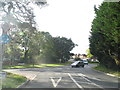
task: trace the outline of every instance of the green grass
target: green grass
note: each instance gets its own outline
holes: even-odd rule
[[[112,74],[116,76],[120,77],[120,72],[119,72],[116,70],[109,69],[103,66],[99,65],[95,67],[91,67],[94,69],[107,73]]]
[[[12,69],[25,68],[32,68],[33,66],[34,65],[24,65],[22,66],[23,65],[19,66],[11,66],[13,67],[7,66],[3,66],[3,69]],[[35,67],[44,67],[41,65],[35,65],[34,66]]]
[[[41,66],[50,67],[56,67],[63,66],[65,65],[59,64],[41,64]]]
[[[6,78],[2,80],[2,88],[16,88],[20,85],[27,80],[27,78],[22,76],[10,73],[7,72],[7,77]]]
[[[9,67],[11,66],[3,66],[3,69],[12,69],[25,68],[31,68],[35,67],[33,68],[44,67],[58,67],[67,65],[71,63],[72,62],[65,62],[67,63],[54,64],[46,64],[34,65],[35,66],[31,65],[27,65],[15,66]]]
[[[100,63],[94,62],[89,62],[89,64],[98,64]]]

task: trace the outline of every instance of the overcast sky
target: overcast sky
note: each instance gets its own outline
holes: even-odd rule
[[[47,0],[47,1],[49,5],[41,9],[36,8],[35,11],[36,16],[36,20],[39,26],[39,30],[41,31],[45,31],[49,32],[52,36],[62,36],[67,38],[71,38],[74,43],[77,44],[78,44],[78,46],[74,48],[71,52],[78,54],[77,53],[83,54],[87,51],[85,50],[89,48],[89,40],[88,40],[90,33],[89,34],[91,27],[91,23],[94,18],[95,14],[94,13],[94,5],[99,5],[104,1],[102,0]]]

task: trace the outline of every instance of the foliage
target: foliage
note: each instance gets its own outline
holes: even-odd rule
[[[118,77],[120,77],[120,72],[117,71],[119,70],[113,70],[109,69],[102,65],[99,65],[95,67],[91,67],[94,69],[107,73],[114,75]]]
[[[43,1],[29,0],[12,0],[8,1],[6,0],[2,0],[4,1],[0,1],[0,14],[1,12],[0,17],[1,17],[0,20],[0,25],[2,21],[2,26],[3,34],[5,34],[9,35],[11,42],[7,45],[5,46],[8,48],[5,48],[5,57],[9,58],[10,61],[11,59],[11,65],[12,65],[15,59],[19,59],[23,58],[23,60],[28,59],[28,54],[27,56],[29,49],[29,47],[28,49],[30,42],[31,36],[35,34],[34,33],[36,29],[35,26],[36,28],[36,23],[34,19],[35,15],[34,17],[33,7],[32,6],[34,5],[41,6],[41,7],[46,4],[48,3]]]
[[[70,56],[70,52],[74,47],[75,46],[71,39],[68,39],[64,37],[60,38],[61,37],[53,37],[47,32],[42,32],[38,31],[36,27],[36,23],[34,19],[33,5],[41,6],[41,7],[46,4],[47,4],[47,2],[32,0],[25,0],[19,1],[12,0],[8,2],[6,1],[4,2],[0,1],[0,3],[1,21],[3,21],[4,25],[11,26],[6,29],[12,30],[8,32],[4,32],[4,29],[3,31],[4,33],[2,34],[7,34],[9,35],[11,40],[9,44],[7,44],[5,49],[5,53],[4,57],[8,58],[11,60],[11,64],[13,67],[14,63],[12,63],[16,60],[19,62],[29,64],[44,63],[50,63],[54,62],[55,63],[59,62],[60,59],[62,61],[60,62],[65,62]]]
[[[88,57],[90,58],[94,56],[90,53],[90,49],[88,49],[86,50],[87,56]]]
[[[55,37],[53,38],[54,46],[54,50],[57,56],[57,60],[59,60],[61,62],[66,62],[70,57],[70,52],[75,46],[75,45],[72,41],[71,39],[68,39],[64,37]]]
[[[96,16],[92,23],[91,35],[89,39],[90,43],[90,48],[91,54],[97,57],[100,63],[101,64],[108,68],[116,69],[120,68],[120,56],[119,58],[120,51],[119,53],[120,49],[120,40],[118,40],[120,37],[120,15],[119,11],[120,9],[120,2],[113,2],[115,3],[109,2],[103,2],[99,8],[97,9],[96,7],[95,10]]]
[[[11,56],[11,60],[15,60],[15,58],[20,62],[22,63],[33,64],[33,65],[39,63],[56,63],[60,62],[60,58],[62,63],[63,62],[67,61],[70,57],[70,52],[74,47],[75,44],[73,43],[71,39],[68,39],[64,37],[60,38],[61,37],[53,37],[47,32],[41,32],[36,30],[35,29],[33,33],[28,32],[28,30],[25,30],[21,33],[23,34],[20,34],[16,32],[14,33],[14,37],[12,37],[12,41],[6,46],[5,54],[5,58],[6,57],[10,58]]]
[[[6,0],[4,1],[0,1],[0,10],[2,18],[2,21],[6,22],[10,22],[14,24],[17,24],[19,22],[26,22],[30,24],[34,24],[35,23],[34,18],[36,16],[34,16],[32,4],[39,6],[42,6],[48,2],[39,1],[33,0],[35,1],[29,0],[12,0],[8,1]]]

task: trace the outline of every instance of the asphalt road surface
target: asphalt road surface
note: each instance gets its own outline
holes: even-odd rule
[[[96,65],[88,64],[90,65],[85,65],[85,66],[83,69],[82,67],[76,68],[72,68],[71,66],[55,67],[49,67],[33,68],[22,69],[6,70],[14,73],[15,73],[26,75],[27,77],[31,79],[31,81],[24,87],[22,88],[82,88],[84,90],[84,88],[98,88],[102,90],[105,88],[116,88],[120,87],[119,84],[118,86],[119,81],[117,77],[110,76],[105,74],[106,73],[99,72],[95,70],[94,70],[90,68]]]

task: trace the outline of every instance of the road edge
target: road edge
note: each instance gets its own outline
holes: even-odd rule
[[[110,76],[115,77],[120,79],[120,77],[114,75],[109,73],[102,72],[102,71],[91,68],[93,70],[104,74]]]
[[[28,84],[30,81],[30,79],[27,79],[25,82],[18,86],[17,87],[17,88],[21,88]]]

